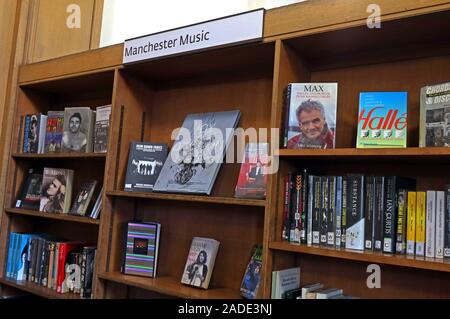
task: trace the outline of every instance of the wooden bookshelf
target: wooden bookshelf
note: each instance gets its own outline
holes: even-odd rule
[[[308,169],[322,175],[344,175],[351,173],[378,175],[402,175],[417,179],[417,190],[440,189],[450,182],[450,148],[419,148],[420,88],[429,84],[447,82],[450,72],[450,46],[441,40],[450,37],[450,6],[444,2],[409,11],[387,1],[382,8],[389,15],[379,30],[369,29],[359,7],[337,12],[335,18],[329,17],[327,25],[304,12],[329,12],[334,1],[321,1],[311,9],[309,2],[266,12],[271,21],[265,28],[266,38],[260,42],[178,55],[125,66],[121,64],[121,45],[20,67],[16,107],[10,111],[14,116],[12,142],[4,159],[7,171],[0,230],[0,275],[5,274],[10,232],[42,232],[72,240],[97,243],[98,251],[95,264],[94,298],[123,298],[149,293],[185,298],[239,298],[239,290],[254,244],[263,243],[263,266],[260,297],[271,298],[271,271],[300,266],[302,283],[321,282],[330,287],[340,287],[348,294],[363,298],[450,298],[450,274],[448,261],[443,261],[292,245],[280,241],[283,221],[284,176],[289,172]],[[291,82],[339,82],[336,134],[336,149],[320,150],[279,150],[279,170],[269,178],[266,200],[233,198],[241,164],[222,164],[210,196],[156,193],[132,193],[123,191],[131,140],[172,144],[172,131],[181,125],[187,114],[240,110],[242,115],[238,126],[242,128],[280,128],[280,141],[284,133],[284,89]],[[107,154],[21,154],[23,122],[24,115],[65,109],[68,105],[93,107],[112,104],[110,137]],[[26,210],[12,209],[28,170],[37,167],[56,167],[73,169],[75,173],[73,189],[75,195],[83,180],[96,179],[105,190],[99,221],[73,216],[47,214]],[[404,149],[356,149],[358,98],[361,91],[408,91],[408,147]],[[159,222],[162,226],[157,279],[148,279],[121,274],[125,226],[131,220]],[[191,241],[194,236],[213,238],[221,242],[209,289],[205,291],[182,285],[180,281]],[[381,289],[369,290],[366,285],[368,264],[379,264],[382,268],[384,281]],[[54,295],[47,289],[0,279],[0,284],[14,287],[46,298],[71,297],[71,295]]]
[[[155,292],[160,294],[174,296],[179,298],[194,299],[241,299],[239,292],[225,288],[217,288],[205,290],[180,284],[180,279],[166,276],[159,276],[155,279],[124,275],[118,272],[114,272],[112,273],[103,273],[99,275],[101,279],[114,282],[121,284]]]
[[[450,260],[446,259],[427,258],[423,257],[412,256],[392,254],[387,254],[365,251],[353,251],[342,249],[335,249],[293,244],[282,242],[274,242],[269,245],[270,249],[296,253],[330,257],[340,259],[358,261],[374,264],[379,264],[390,265],[408,268],[413,268],[443,272],[450,272]]]
[[[79,294],[70,293],[60,294],[53,290],[36,284],[24,281],[24,282],[15,281],[1,277],[0,280],[0,284],[1,284],[32,294],[43,298],[50,299],[61,299],[72,300],[81,299]]]
[[[106,195],[115,197],[134,198],[151,199],[156,200],[173,201],[177,201],[196,202],[208,204],[218,204],[238,206],[248,206],[265,207],[267,201],[263,200],[258,200],[234,198],[218,197],[203,196],[189,195],[171,194],[161,193],[141,193],[137,192],[115,191],[108,191]]]
[[[37,211],[22,209],[12,208],[8,208],[4,211],[9,214],[13,214],[27,216],[31,216],[39,218],[50,219],[65,221],[69,222],[85,224],[100,225],[100,220],[94,219],[88,217],[71,215],[67,214],[58,214],[46,213]]]

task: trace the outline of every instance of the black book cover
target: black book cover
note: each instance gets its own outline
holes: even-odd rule
[[[302,193],[303,183],[303,175],[294,175],[293,189],[291,191],[292,196],[292,200],[291,211],[292,209],[291,218],[291,225],[290,242],[297,243],[301,243],[302,212],[303,208],[303,197]]]
[[[398,216],[398,207],[397,194],[399,189],[414,190],[415,188],[415,180],[407,178],[394,176],[385,177],[385,192],[383,222],[383,252],[388,253],[395,253],[396,249],[397,222]]]
[[[314,176],[313,181],[314,188],[313,197],[313,205],[312,228],[312,234],[313,244],[318,245],[320,244],[320,230],[321,218],[322,196],[322,186],[321,177],[317,176]]]
[[[374,220],[374,251],[382,251],[383,241],[383,223],[384,201],[384,196],[385,176],[375,176],[375,210],[374,215],[375,213]]]
[[[84,249],[85,255],[83,252],[83,258],[86,257],[86,261],[82,260],[85,265],[84,284],[82,288],[82,291],[81,298],[85,299],[89,299],[92,298],[92,289],[94,269],[95,262],[96,248],[94,247],[85,247]]]
[[[149,192],[153,190],[156,181],[166,160],[168,152],[167,144],[140,142],[131,142],[128,161],[125,185],[125,191],[140,192]]]
[[[335,175],[331,177],[328,177],[329,183],[329,199],[328,201],[329,203],[327,221],[327,245],[333,247],[335,246],[335,237],[336,225],[335,226],[336,219],[335,221],[336,213],[336,194],[337,190],[336,188],[337,184]]]
[[[344,248],[346,247],[346,236],[347,218],[348,206],[347,208],[348,200],[348,180],[346,176],[342,176],[342,202],[341,223],[341,247]]]
[[[365,199],[365,177],[362,175],[348,175],[348,187],[347,214],[346,221],[347,219],[346,236],[346,249],[364,250],[364,243],[365,235],[364,237],[365,225],[364,207]]]
[[[446,185],[445,194],[445,201],[446,199],[445,206],[445,211],[444,236],[444,257],[446,258],[450,258],[450,185]]]
[[[294,174],[292,173],[287,173],[289,174],[285,176],[285,186],[284,209],[284,218],[282,234],[282,239],[288,241],[290,240],[290,229],[291,224],[292,202],[292,193],[291,191],[293,187],[292,182],[292,181]]]
[[[302,191],[301,189],[302,197],[301,218],[300,238],[301,242],[302,243],[306,244],[307,242],[307,235],[308,229],[307,222],[308,200],[308,171],[304,169],[302,177]]]
[[[365,211],[365,250],[374,250],[374,232],[375,210],[375,176],[367,176],[366,179],[366,188]]]
[[[21,189],[19,196],[16,202],[16,208],[22,208],[34,210],[39,210],[42,181],[43,177],[42,170],[32,168],[29,169],[26,177]]]
[[[330,203],[329,201],[330,197],[329,184],[329,177],[325,176],[321,176],[322,190],[322,205],[321,209],[320,228],[320,245],[327,246],[328,224],[328,212],[330,207]]]

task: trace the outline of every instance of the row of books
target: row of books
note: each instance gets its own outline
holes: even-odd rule
[[[93,180],[87,180],[82,183],[75,199],[72,204],[72,194],[74,171],[69,169],[51,168],[38,169],[30,168],[24,181],[19,195],[16,201],[16,208],[24,208],[49,213],[70,214],[80,216],[86,216],[94,219],[98,218],[101,210],[103,187],[97,194],[97,198],[94,204],[93,199],[96,190],[97,181]],[[91,213],[87,214],[88,210]]]
[[[121,272],[125,274],[151,278],[155,278],[157,273],[159,244],[161,235],[161,224],[150,222],[133,222],[127,223],[126,246],[124,250]],[[189,251],[183,273],[181,277],[181,283],[199,288],[208,289],[220,244],[220,242],[212,238],[194,237]],[[262,265],[262,245],[255,245],[249,262],[243,278],[240,291],[243,297],[250,299],[256,298],[258,292]]]
[[[124,190],[132,192],[164,192],[197,193],[210,194],[212,188],[220,165],[220,163],[211,163],[216,168],[209,167],[201,164],[193,164],[189,161],[175,164],[171,155],[168,156],[168,148],[167,144],[143,142],[132,142],[130,147],[127,170]],[[244,157],[242,161],[241,168],[235,191],[235,196],[241,198],[264,199],[266,196],[266,188],[268,175],[267,170],[268,143],[248,143],[246,145]],[[177,150],[177,145],[172,148]]]
[[[107,151],[107,147],[110,123],[111,105],[97,107],[95,112],[88,107],[69,107],[62,111],[49,111],[47,115],[41,114],[27,114],[24,119],[23,134],[23,153],[33,153],[37,154],[62,152],[103,153]]]
[[[288,149],[306,148],[323,149],[335,148],[336,132],[336,120],[338,108],[338,83],[290,83],[285,92],[285,107],[286,111],[284,145]],[[398,148],[407,147],[408,110],[408,92],[360,92],[359,104],[358,123],[356,148]],[[420,124],[419,147],[450,147],[450,82],[423,87],[420,93]]]
[[[6,270],[6,277],[12,280],[21,281],[27,281],[54,290],[58,293],[62,294],[71,292],[80,294],[81,298],[92,298],[92,283],[95,262],[96,247],[83,243],[61,240],[45,234],[35,234],[19,233],[11,232],[9,239],[9,245]]]
[[[327,288],[321,283],[315,283],[306,285],[301,288],[300,279],[301,270],[299,266],[292,268],[274,271],[272,273],[272,283],[271,298],[274,299],[356,299],[353,297],[345,295],[342,289],[336,288]]]
[[[450,257],[450,187],[443,191],[414,192],[416,185],[413,179],[395,176],[369,176],[359,175],[337,176],[322,176],[310,175],[306,169],[301,174],[291,173],[285,177],[284,218],[282,239],[293,243],[359,250],[381,251],[385,253],[411,254],[439,258]]]

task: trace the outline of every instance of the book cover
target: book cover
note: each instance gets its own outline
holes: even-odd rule
[[[348,206],[347,208],[348,202],[348,181],[347,176],[343,176],[342,179],[342,206],[341,227],[341,248],[345,248],[346,246],[346,236],[347,220]]]
[[[124,252],[124,264],[122,270],[124,274],[142,276],[152,278],[156,277],[161,226],[159,223],[152,223],[130,222],[127,226],[127,235],[126,246]]]
[[[303,175],[293,174],[292,176],[293,180],[291,192],[292,197],[291,202],[292,202],[290,216],[290,232],[289,241],[293,243],[301,243],[301,225],[302,219],[301,221],[302,209],[302,195]]]
[[[93,127],[94,125],[94,112],[88,107],[72,107],[68,108],[65,108],[64,117],[64,125],[62,141],[62,152],[79,152],[81,153],[92,152]]]
[[[91,299],[93,295],[93,290],[92,292],[95,265],[95,261],[97,252],[97,247],[83,247],[82,266],[82,273],[84,269],[83,277],[83,283],[80,290],[80,297],[83,299]]]
[[[94,180],[90,180],[82,183],[78,195],[76,196],[69,213],[75,215],[85,216],[89,206],[90,206],[91,202],[97,183],[98,182]]]
[[[374,250],[374,237],[375,215],[375,176],[367,176],[366,178],[365,211],[365,250]]]
[[[327,246],[327,239],[328,231],[327,233],[328,221],[328,214],[330,207],[330,178],[327,176],[322,176],[321,181],[322,197],[321,210],[319,223],[320,235],[320,246]]]
[[[436,223],[435,228],[436,232],[435,247],[435,257],[440,259],[444,258],[444,234],[445,212],[445,192],[441,191],[436,191]]]
[[[50,213],[59,213],[68,214],[70,207],[72,194],[73,170],[54,168],[44,168],[44,171],[42,184],[40,202],[40,211]]]
[[[425,252],[426,222],[426,192],[417,192],[416,218],[416,256],[425,256]]]
[[[257,298],[261,279],[262,259],[262,245],[257,245],[253,248],[253,252],[250,260],[247,266],[246,271],[243,278],[240,289],[241,296],[248,299],[253,299]]]
[[[168,152],[168,144],[141,142],[137,142],[133,141],[130,145],[130,147],[125,184],[125,191],[138,192],[148,192],[152,191],[160,174],[165,161],[166,161]]]
[[[25,117],[24,134],[23,153],[38,153],[39,149],[39,139],[41,115],[39,114],[27,114]]]
[[[365,228],[364,203],[365,195],[365,179],[363,175],[348,175],[348,203],[346,239],[346,249],[360,250],[364,250]]]
[[[268,151],[269,143],[248,143],[245,147],[245,152],[239,175],[237,184],[235,190],[235,197],[241,198],[264,199],[266,198],[266,193],[268,176],[267,175]]]
[[[45,141],[44,150],[45,153],[50,153],[61,152],[62,146],[62,140],[64,128],[64,111],[49,111],[47,117],[47,121]]]
[[[320,245],[320,230],[322,210],[322,178],[319,176],[314,176],[313,179],[314,190],[313,193],[313,203],[312,230],[312,245]]]
[[[337,105],[338,83],[290,83],[286,91],[286,110],[285,137],[284,146],[289,149],[299,149],[303,148],[322,149],[330,149],[335,148],[336,116],[337,110]]]
[[[406,253],[409,255],[415,255],[416,227],[416,205],[417,201],[416,197],[416,192],[408,192],[407,195],[407,246]]]
[[[292,204],[292,193],[293,185],[294,181],[293,180],[295,175],[290,172],[284,177],[284,195],[283,218],[284,216],[283,223],[282,236],[282,240],[289,241],[290,239],[290,226],[291,222]]]
[[[159,176],[155,184],[154,190],[161,192],[188,193],[210,195],[216,178],[227,149],[232,140],[233,130],[237,125],[241,115],[240,111],[228,111],[226,112],[219,112],[195,114],[191,114],[187,116],[178,135],[168,158],[165,163]]]
[[[112,108],[110,104],[106,106],[96,107],[95,131],[94,134],[94,153],[106,153],[108,144],[109,137],[110,117]]]
[[[307,181],[308,185],[307,189],[308,193],[307,206],[307,245],[309,246],[313,244],[313,220],[314,208],[313,210],[314,204],[314,176],[312,175],[308,175],[308,179]]]
[[[384,199],[385,197],[385,176],[375,176],[375,206],[374,229],[374,251],[382,251],[383,247],[383,220],[385,205]]]
[[[444,236],[444,257],[446,258],[450,258],[450,185],[446,185],[445,188],[445,205]]]
[[[43,176],[42,171],[31,168],[28,172],[24,182],[21,188],[19,196],[16,201],[16,208],[22,208],[34,210],[38,210],[40,203],[40,198],[42,183]]]
[[[364,92],[360,94],[357,139],[357,148],[399,148],[407,146],[407,92]]]
[[[272,299],[282,299],[284,293],[291,290],[300,288],[300,267],[295,267],[297,268],[293,268],[276,271],[272,272],[273,280],[273,286],[271,295]]]
[[[433,258],[435,257],[435,251],[436,229],[436,191],[426,191],[426,220],[425,243],[425,256]]]
[[[420,112],[420,122],[419,145],[421,147],[446,147],[450,146],[450,82],[434,85],[426,86],[421,89]]]
[[[397,220],[397,229],[396,252],[398,254],[406,254],[406,243],[407,221],[407,192],[405,189],[401,189],[398,191],[397,198],[398,213]]]
[[[342,219],[343,197],[343,177],[341,176],[337,176],[336,179],[336,204],[335,231],[335,246],[336,248],[340,248],[342,243],[341,239],[342,237]]]
[[[192,241],[186,264],[183,273],[181,283],[205,289],[208,289],[214,266],[220,243],[214,239],[208,238],[194,237]]]
[[[327,246],[334,247],[336,242],[335,234],[336,230],[336,205],[337,183],[337,179],[334,175],[330,177],[328,177],[329,181],[329,205],[327,217]]]

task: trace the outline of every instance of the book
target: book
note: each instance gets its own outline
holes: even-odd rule
[[[320,289],[323,289],[324,287],[324,285],[320,283],[313,283],[315,284],[304,285],[306,286],[302,287],[302,299],[307,299],[307,294],[311,292],[314,292]]]
[[[205,289],[208,289],[220,243],[220,242],[210,238],[194,237],[192,241],[186,264],[183,273],[181,283]]]
[[[94,153],[106,153],[107,151],[109,137],[110,117],[112,108],[110,104],[105,106],[101,106],[96,108],[95,126],[94,133]]]
[[[426,220],[425,243],[425,256],[433,258],[435,257],[435,251],[436,229],[436,208],[437,204],[436,199],[436,191],[426,191]]]
[[[374,244],[375,238],[374,234],[375,218],[375,176],[368,176],[366,177],[365,210],[365,250],[374,250]]]
[[[240,288],[240,292],[243,297],[247,299],[256,299],[258,295],[261,280],[262,258],[262,245],[256,245],[253,249],[252,255],[250,260],[247,266]]]
[[[50,153],[61,152],[62,144],[62,140],[64,128],[64,111],[49,111],[47,117],[46,133],[45,138],[44,153]]]
[[[407,100],[408,96],[407,92],[364,92],[360,94],[357,139],[357,148],[398,148],[407,146]]]
[[[445,188],[445,207],[444,228],[444,257],[446,258],[450,258],[450,185],[446,185]]]
[[[416,197],[416,192],[408,192],[407,195],[407,246],[406,253],[409,255],[415,255],[416,227],[416,205],[417,201]]]
[[[435,229],[436,233],[435,246],[435,257],[440,259],[444,258],[444,234],[445,212],[445,192],[441,191],[436,191],[436,218],[435,223],[436,221]]]
[[[300,288],[300,267],[296,267],[294,268],[286,269],[272,272],[272,284],[271,299],[282,299],[284,293],[291,290]]]
[[[364,204],[365,196],[365,177],[362,175],[348,175],[348,195],[347,214],[346,245],[346,249],[360,250],[364,250],[365,228]]]
[[[450,82],[428,86],[426,86],[421,89],[420,107],[420,122],[419,145],[421,147],[446,147],[450,146]]]
[[[427,217],[426,208],[426,192],[417,192],[416,197],[417,195],[416,216],[416,256],[425,256],[425,252],[426,222],[426,215]]]
[[[131,142],[130,146],[125,184],[125,191],[138,192],[149,192],[153,190],[156,181],[167,158],[168,148],[167,144],[140,142]]]
[[[157,223],[143,222],[129,222],[127,225],[127,235],[126,246],[124,250],[124,260],[122,270],[123,273],[129,275],[134,275],[152,278],[156,277],[158,261],[158,255],[161,229],[161,225]]]
[[[343,294],[343,290],[341,289],[334,288],[330,288],[328,289],[323,289],[315,291],[316,295],[316,299],[330,299],[332,298]]]
[[[374,233],[374,251],[382,251],[383,247],[383,219],[385,207],[385,201],[384,203],[385,195],[385,176],[375,176],[375,202]]]
[[[22,208],[34,210],[38,210],[39,208],[40,199],[43,175],[41,170],[37,170],[33,168],[30,168],[27,173],[27,175],[23,184],[20,191],[19,196],[16,201],[16,208]]]
[[[82,264],[82,284],[80,290],[80,297],[83,299],[91,299],[93,295],[93,290],[92,292],[95,266],[95,262],[97,251],[97,247],[83,247]]]
[[[287,86],[285,97],[285,104],[286,114],[284,147],[291,149],[311,148],[314,149],[330,149],[335,148],[336,116],[337,110],[337,105],[338,83],[292,83]]]
[[[69,169],[48,168],[44,168],[43,178],[41,191],[40,204],[40,212],[68,214],[70,208],[72,193],[72,184],[74,171]]]
[[[85,153],[92,152],[94,121],[94,112],[88,107],[71,107],[69,108],[65,108],[64,115],[64,125],[62,141],[62,152],[78,152]]]
[[[46,123],[47,121],[47,116],[40,114],[26,114],[25,119],[23,137],[23,153],[32,153],[36,154],[38,153],[42,153],[42,148],[44,143]]]
[[[69,213],[75,215],[85,216],[89,206],[97,184],[97,181],[93,180],[88,180],[90,181],[83,182],[80,188],[78,195],[76,196]]]
[[[155,184],[154,190],[161,192],[190,193],[210,195],[216,178],[233,135],[233,129],[237,126],[241,114],[239,110],[234,111],[192,114],[187,116],[177,136],[173,147],[170,153]]]
[[[262,199],[266,199],[266,193],[268,176],[267,174],[268,154],[269,143],[248,143],[245,147],[245,152],[235,190],[235,197],[241,198]]]
[[[407,191],[404,189],[400,189],[397,194],[397,205],[398,209],[397,222],[397,232],[396,249],[396,253],[401,254],[406,254],[407,238],[406,240],[407,234],[407,204],[408,206],[407,199]]]

